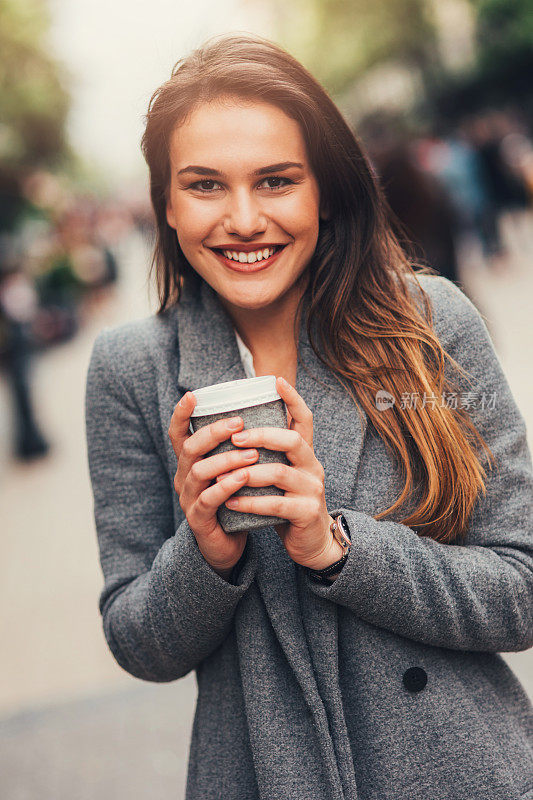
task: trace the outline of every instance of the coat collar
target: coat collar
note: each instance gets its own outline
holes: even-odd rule
[[[195,289],[193,284],[185,283],[178,306],[178,338],[180,359],[179,363],[178,384],[185,390],[192,390],[209,385],[246,377],[240,361],[240,356],[231,319],[220,302],[216,292],[202,279],[199,290]]]

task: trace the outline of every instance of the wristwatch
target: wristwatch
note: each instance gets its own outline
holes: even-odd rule
[[[347,560],[351,547],[351,543],[348,526],[344,515],[339,514],[329,526],[335,540],[340,544],[343,549],[343,555],[338,561],[321,570],[316,570],[308,569],[308,573],[311,579],[317,582],[330,585],[331,581],[327,579],[341,570]]]

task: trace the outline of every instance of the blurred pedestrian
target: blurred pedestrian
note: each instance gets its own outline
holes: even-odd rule
[[[483,164],[477,151],[457,131],[442,138],[436,136],[420,140],[417,145],[417,152],[426,170],[436,176],[446,188],[454,208],[456,235],[473,234],[480,242],[483,254],[487,260],[504,253],[504,249],[497,222],[497,207],[489,190]]]
[[[455,235],[457,220],[454,208],[444,186],[438,178],[420,169],[413,155],[413,146],[404,142],[399,142],[389,150],[380,152],[375,161],[387,200],[394,214],[402,224],[410,243],[421,248],[422,260],[450,281],[459,282]]]
[[[25,460],[45,456],[51,447],[43,434],[37,421],[32,400],[31,374],[32,324],[38,311],[38,296],[32,281],[22,270],[16,256],[16,246],[13,238],[4,233],[0,238],[0,311],[1,327],[4,332],[2,352],[2,361],[12,395],[14,426],[14,456],[20,459]]]

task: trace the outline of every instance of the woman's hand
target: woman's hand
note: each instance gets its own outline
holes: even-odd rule
[[[191,435],[189,429],[189,419],[196,403],[193,393],[187,392],[174,409],[168,431],[178,462],[174,485],[181,507],[196,538],[200,551],[211,567],[223,577],[227,578],[242,554],[247,540],[247,531],[234,534],[226,534],[217,520],[217,508],[247,482],[248,470],[242,468],[254,462],[258,456],[258,451],[234,450],[206,457],[203,456],[244,426],[240,416],[232,428],[228,427],[232,420],[225,418],[203,427]],[[216,477],[232,469],[224,480],[211,484]]]
[[[233,498],[225,503],[230,508],[242,511],[286,518],[289,522],[275,527],[290,557],[297,563],[313,569],[322,569],[338,560],[342,554],[342,548],[333,538],[329,527],[332,521],[326,507],[324,483],[324,469],[313,452],[313,414],[296,390],[281,378],[277,378],[276,389],[285,402],[291,418],[289,429],[266,427],[245,430],[246,439],[240,439],[237,434],[232,434],[232,443],[239,447],[260,447],[284,452],[292,465],[277,463],[256,464],[249,468],[246,485],[255,487],[273,485],[285,491],[284,496],[272,495]],[[219,475],[217,479],[222,485],[226,479],[226,475]]]

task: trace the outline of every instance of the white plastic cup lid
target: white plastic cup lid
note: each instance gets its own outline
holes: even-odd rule
[[[197,402],[190,417],[196,417],[236,410],[269,402],[282,399],[276,389],[276,375],[267,375],[257,377],[241,379],[208,386],[197,389],[192,392]]]

